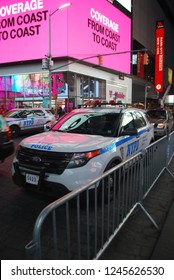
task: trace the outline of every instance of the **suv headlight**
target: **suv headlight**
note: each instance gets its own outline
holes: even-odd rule
[[[157,126],[157,128],[161,129],[165,128],[165,124],[163,123],[159,123]]]
[[[94,151],[88,152],[78,153],[74,153],[74,154],[67,167],[68,168],[76,168],[84,166],[90,159],[100,154],[101,153],[101,149],[99,149]]]

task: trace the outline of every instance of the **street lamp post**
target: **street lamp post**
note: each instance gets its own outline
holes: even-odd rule
[[[53,63],[52,58],[52,34],[51,21],[51,17],[58,11],[71,5],[71,3],[66,3],[62,5],[56,9],[56,10],[49,14],[49,30],[48,28],[49,32],[49,51],[48,56],[49,64],[48,62],[49,78],[49,108],[51,108],[52,92],[52,67]]]
[[[148,89],[152,88],[150,87],[152,86],[145,86],[145,106],[144,107],[146,111],[147,107],[147,97]]]

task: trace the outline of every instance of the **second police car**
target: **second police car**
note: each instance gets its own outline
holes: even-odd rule
[[[43,131],[44,129],[44,125],[49,122],[50,123],[51,121],[52,125],[56,120],[54,115],[52,114],[51,110],[40,107],[41,108],[21,108],[13,109],[6,113],[4,116],[10,128],[12,135],[13,138],[17,137],[21,134],[25,132],[36,132]]]
[[[48,132],[41,133],[24,139],[19,145],[17,153],[13,161],[12,174],[14,182],[19,186],[29,188],[33,188],[38,191],[49,192],[50,194],[56,190],[64,193],[69,192],[103,174],[107,170],[120,163],[128,159],[145,148],[154,141],[154,127],[147,119],[144,111],[136,108],[117,108],[86,108],[76,109],[66,115]]]

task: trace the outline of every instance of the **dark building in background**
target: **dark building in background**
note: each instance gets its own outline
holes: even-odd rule
[[[132,88],[132,102],[144,102],[145,95],[147,94],[148,103],[149,102],[156,105],[160,104],[160,99],[162,99],[167,90],[169,95],[173,95],[173,81],[174,59],[174,39],[173,41],[174,33],[174,15],[171,14],[172,9],[168,6],[171,1],[169,0],[155,1],[132,0],[132,9],[133,21],[132,26],[133,34],[133,49],[147,49],[148,59],[148,63],[144,65],[144,77],[139,78],[137,75],[137,68],[136,59],[135,57],[132,66],[133,81]],[[155,87],[155,79],[156,71],[155,67],[156,53],[156,23],[161,20],[164,24],[164,40],[163,44],[164,49],[163,60],[163,90],[159,92],[157,90]],[[172,102],[170,105],[173,106]]]

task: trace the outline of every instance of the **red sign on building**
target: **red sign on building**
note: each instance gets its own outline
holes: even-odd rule
[[[155,91],[158,92],[162,92],[163,90],[163,85],[164,67],[164,25],[163,21],[157,21],[156,26],[156,48],[155,65]]]
[[[138,52],[137,55],[137,76],[141,78],[144,78],[144,55],[142,53]]]

